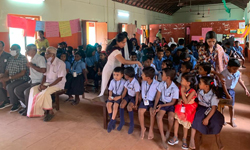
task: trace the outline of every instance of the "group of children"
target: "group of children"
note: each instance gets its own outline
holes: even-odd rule
[[[134,116],[133,111],[138,109],[138,116],[141,128],[141,139],[143,139],[146,131],[144,120],[144,114],[148,109],[150,113],[150,123],[148,139],[153,139],[154,137],[153,129],[156,116],[158,126],[161,136],[164,149],[168,149],[167,143],[170,145],[178,144],[178,133],[179,125],[183,125],[182,149],[199,149],[201,136],[203,134],[214,134],[219,149],[223,149],[223,146],[220,140],[220,133],[225,121],[224,122],[224,117],[217,109],[219,98],[225,98],[232,99],[233,103],[231,107],[229,107],[231,125],[235,127],[234,119],[234,110],[235,94],[234,89],[238,81],[249,97],[250,95],[243,82],[239,71],[240,63],[237,59],[230,59],[226,68],[221,74],[225,77],[221,80],[217,80],[216,76],[210,76],[211,68],[211,63],[204,63],[198,64],[198,69],[196,75],[192,62],[184,60],[181,64],[180,72],[177,76],[176,71],[173,67],[172,61],[168,60],[164,60],[161,64],[156,64],[156,68],[152,67],[152,57],[147,56],[142,58],[144,67],[140,76],[136,75],[134,68],[129,66],[125,68],[119,67],[115,68],[113,72],[113,78],[110,83],[108,90],[109,90],[109,96],[107,102],[107,110],[109,114],[110,120],[107,131],[110,132],[116,128],[116,117],[119,108],[120,123],[116,130],[120,131],[125,123],[124,116],[124,109],[127,108],[130,120],[128,134],[133,133],[134,127]],[[163,117],[167,114],[168,126],[167,131],[164,135]],[[191,135],[189,147],[186,140],[188,131],[191,127]],[[170,140],[169,137],[173,126],[174,126],[174,135]],[[162,59],[162,54],[157,56]],[[139,68],[137,72],[141,72]],[[158,73],[158,70],[160,66],[160,70]],[[160,79],[158,78],[160,73]]]

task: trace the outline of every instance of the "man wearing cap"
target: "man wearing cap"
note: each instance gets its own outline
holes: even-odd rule
[[[28,57],[30,57],[31,58],[27,60],[31,61],[27,63],[27,67],[29,67],[30,73],[30,79],[32,79],[28,82],[25,82],[25,83],[18,86],[14,89],[14,92],[19,99],[21,104],[22,104],[23,110],[22,108],[19,112],[22,116],[26,116],[27,114],[27,110],[29,95],[30,89],[35,86],[41,83],[42,79],[43,79],[43,75],[46,71],[46,62],[44,57],[38,54],[37,53],[37,48],[35,44],[29,44],[26,48],[26,52]]]
[[[53,118],[54,114],[53,112],[51,94],[64,88],[66,80],[66,68],[65,63],[56,57],[57,49],[53,47],[48,47],[46,51],[45,56],[47,60],[47,68],[45,73],[44,74],[41,84],[33,87],[32,89],[31,87],[28,103],[27,117],[42,117],[44,114],[44,110],[46,114],[43,121],[49,121]]]
[[[1,95],[0,104],[0,110],[9,106],[9,100],[12,105],[11,112],[19,111],[17,110],[20,108],[20,104],[18,100],[18,97],[15,95],[14,90],[16,87],[24,83],[29,81],[29,70],[27,66],[26,67],[27,62],[27,58],[23,55],[20,52],[21,48],[18,44],[14,44],[11,46],[10,53],[13,56],[11,56],[8,61],[5,72],[3,76],[0,80],[0,82],[5,83],[11,82],[8,85],[7,83],[6,89],[1,88],[0,91],[0,97]],[[8,100],[7,93],[8,92],[10,96]]]
[[[204,41],[203,37],[200,37],[199,42],[202,46],[204,42]]]

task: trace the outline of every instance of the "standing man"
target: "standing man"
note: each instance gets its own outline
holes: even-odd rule
[[[158,32],[156,35],[156,38],[157,36],[160,40],[161,41],[162,41],[162,37],[161,30],[160,28]]]
[[[23,55],[20,52],[21,48],[18,44],[14,44],[11,46],[10,53],[12,55],[9,59],[5,72],[3,76],[0,80],[1,83],[2,81],[2,84],[10,82],[6,87],[6,90],[2,88],[0,90],[1,99],[0,100],[0,109],[6,108],[8,105],[9,101],[7,95],[7,91],[9,94],[10,103],[14,106],[12,106],[11,111],[12,112],[18,111],[20,104],[18,100],[18,97],[15,95],[14,90],[17,86],[29,81],[29,70],[27,66],[27,58]]]
[[[27,63],[27,67],[29,67],[30,71],[30,81],[20,85],[15,88],[14,92],[19,99],[23,107],[19,112],[22,116],[26,116],[27,114],[28,101],[29,97],[30,89],[35,86],[41,83],[43,76],[43,75],[46,71],[46,62],[44,57],[38,54],[37,53],[37,49],[36,45],[32,44],[29,44],[26,49],[26,52],[29,57],[31,57],[31,62],[29,62]]]

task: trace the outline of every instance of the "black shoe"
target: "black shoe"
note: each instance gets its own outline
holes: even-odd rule
[[[54,116],[54,114],[47,114],[44,119],[45,122],[47,122],[51,120]]]
[[[10,112],[15,112],[19,110],[20,106],[21,105],[15,104],[14,104],[11,109]]]
[[[25,110],[26,112],[26,108],[23,108],[17,113],[22,114]]]
[[[6,102],[5,101],[0,105],[0,109],[2,109],[6,108]]]
[[[27,110],[25,110],[21,115],[23,116],[27,116]]]

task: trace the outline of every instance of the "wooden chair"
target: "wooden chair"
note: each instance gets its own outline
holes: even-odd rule
[[[56,92],[51,95],[55,97],[55,103],[56,107],[55,105],[57,112],[59,109],[59,96],[63,94],[66,94],[66,90],[64,89],[61,90]]]
[[[223,113],[223,108],[226,106],[232,106],[233,102],[233,100],[231,99],[219,99],[218,110],[219,111],[222,113]]]

